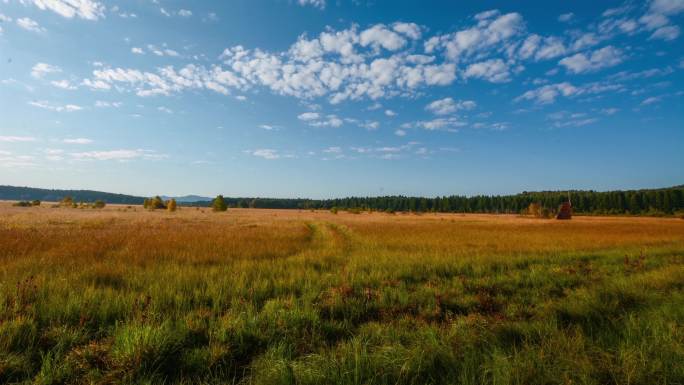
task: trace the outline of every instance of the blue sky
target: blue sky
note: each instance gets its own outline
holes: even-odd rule
[[[502,194],[545,189],[609,189],[659,187],[684,183],[684,37],[682,31],[684,0],[620,1],[497,2],[296,0],[192,1],[0,0],[0,184],[58,188],[84,188],[135,194],[188,194],[319,198],[355,195],[404,195]]]

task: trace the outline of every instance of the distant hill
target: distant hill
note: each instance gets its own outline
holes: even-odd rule
[[[0,188],[0,200],[30,200],[53,201],[61,201],[65,196],[70,196],[77,202],[93,202],[97,200],[102,200],[108,203],[119,204],[142,204],[145,198],[129,195],[104,192],[89,190],[70,190],[48,189],[25,187],[8,186],[2,185]]]
[[[190,203],[205,202],[209,202],[213,200],[214,198],[207,197],[195,195],[186,195],[184,196],[175,197],[167,196],[161,196],[162,199],[165,200],[175,199],[178,203]]]

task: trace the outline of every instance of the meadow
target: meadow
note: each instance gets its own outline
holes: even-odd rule
[[[174,213],[111,205],[102,210],[41,207],[20,208],[0,201],[0,383],[77,384],[651,384],[684,384],[684,220],[678,218],[578,217],[565,221],[527,218],[514,215],[402,214],[252,209],[231,209],[222,213],[185,207]]]

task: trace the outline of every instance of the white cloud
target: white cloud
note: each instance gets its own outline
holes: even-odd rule
[[[380,124],[379,122],[375,121],[367,121],[360,124],[359,125],[359,126],[368,130],[375,130],[379,128]]]
[[[408,37],[413,40],[420,39],[421,35],[421,28],[417,24],[413,23],[407,23],[397,22],[392,25],[393,30],[402,34]]]
[[[69,138],[65,139],[61,142],[68,144],[88,144],[93,143],[93,140],[86,138]]]
[[[402,137],[406,135],[406,131],[402,129],[398,129],[394,131],[394,133],[397,137],[398,136]]]
[[[35,20],[25,17],[23,18],[16,19],[16,24],[20,27],[26,30],[34,32],[43,32],[46,30],[40,26]]]
[[[46,101],[31,101],[27,104],[37,107],[57,112],[72,112],[84,109],[80,106],[72,104],[60,105],[55,105],[51,104]]]
[[[427,121],[419,121],[408,125],[419,127],[429,131],[438,130],[442,130],[454,132],[458,130],[458,128],[463,127],[467,125],[467,123],[455,117],[449,118],[439,118]]]
[[[304,121],[309,125],[315,127],[339,127],[343,125],[343,120],[333,114],[327,115],[323,115],[317,112],[306,112],[298,115],[298,119]]]
[[[563,22],[567,22],[573,19],[574,15],[574,13],[570,12],[568,13],[567,13],[559,15],[558,20],[558,21]]]
[[[320,114],[316,112],[306,112],[299,115],[298,114],[298,119],[305,121],[309,121],[316,120],[320,118]]]
[[[279,159],[281,157],[280,156],[277,150],[271,149],[259,149],[252,151],[248,151],[251,155],[269,160]]]
[[[138,47],[132,47],[131,50],[132,53],[137,54],[144,54],[144,52],[142,48]]]
[[[476,102],[468,100],[462,101],[456,101],[450,97],[442,99],[438,100],[432,102],[425,107],[427,110],[437,115],[446,115],[451,114],[459,110],[470,110],[476,107]]]
[[[11,143],[24,142],[33,142],[37,140],[37,138],[29,136],[0,136],[0,142],[7,142]]]
[[[31,72],[31,76],[38,79],[43,78],[46,74],[62,72],[60,67],[52,65],[45,63],[39,62],[33,66]]]
[[[662,98],[660,97],[648,97],[639,104],[644,105],[650,105],[655,104],[661,101]]]
[[[594,72],[600,69],[614,66],[620,63],[624,60],[624,56],[620,50],[612,46],[606,46],[606,47],[593,51],[591,54],[587,55],[580,53],[565,58],[559,61],[559,64],[565,67],[569,72],[577,74],[579,73]]]
[[[341,147],[337,146],[331,146],[333,147],[329,147],[321,151],[324,153],[328,153],[337,154],[342,153],[342,151]]]
[[[476,15],[475,18],[478,22],[476,26],[453,33],[448,35],[436,36],[428,40],[425,44],[425,49],[427,53],[431,53],[437,48],[443,48],[446,52],[447,57],[453,60],[458,60],[465,57],[484,53],[518,35],[524,32],[524,22],[522,16],[517,13],[510,13],[499,16],[498,11],[488,11]]]
[[[78,87],[72,84],[67,80],[60,80],[58,81],[52,81],[51,84],[56,87],[67,90],[76,90]]]
[[[545,85],[541,87],[528,91],[514,99],[515,103],[524,100],[532,100],[539,104],[549,104],[555,102],[556,98],[561,96],[570,98],[581,95],[593,95],[610,92],[620,92],[626,90],[622,84],[608,81],[609,82],[595,82],[589,83],[579,86],[575,86],[567,82],[558,83]]]
[[[468,66],[464,74],[465,78],[481,78],[494,83],[506,82],[510,81],[510,74],[508,66],[502,59],[491,59],[486,61],[472,64]]]
[[[165,155],[154,152],[156,151],[140,149],[117,149],[119,150],[93,151],[72,153],[68,154],[75,160],[85,161],[90,160],[107,161],[111,160],[122,161],[127,161],[139,159],[152,160],[158,160],[168,157]]]
[[[554,58],[565,54],[567,50],[561,39],[554,37],[544,37],[540,43],[539,48],[536,52],[535,57],[536,60],[545,60]]]
[[[661,39],[666,41],[670,41],[675,39],[679,36],[680,32],[680,27],[673,25],[668,26],[660,27],[652,33],[649,39]]]
[[[112,102],[97,100],[94,105],[99,108],[118,108],[122,106],[122,102]]]
[[[393,117],[397,115],[397,113],[395,111],[388,109],[384,111],[385,115],[389,117]]]
[[[158,111],[163,112],[169,114],[173,114],[173,111],[170,109],[164,106],[161,106],[157,107],[157,109]]]
[[[684,1],[680,0],[653,0],[650,4],[650,12],[658,14],[670,15],[674,15],[684,11]]]
[[[178,11],[178,15],[182,17],[190,17],[192,16],[192,12],[190,10],[182,9]]]
[[[302,6],[307,6],[309,5],[320,9],[324,9],[326,5],[326,0],[297,0],[298,4]]]
[[[398,34],[386,28],[386,26],[379,24],[361,32],[359,36],[359,41],[362,47],[370,46],[377,50],[381,47],[387,50],[395,51],[403,47],[406,43],[405,39]]]
[[[572,96],[579,93],[581,91],[568,82],[563,82],[554,84],[546,85],[536,89],[528,91],[515,99],[516,101],[525,100],[533,100],[540,104],[546,104],[553,103],[558,96],[562,95],[566,97]]]
[[[90,20],[97,20],[104,17],[105,7],[100,2],[91,0],[25,0],[22,2],[30,2],[42,10],[49,10],[67,18],[72,18],[76,16],[83,19]]]

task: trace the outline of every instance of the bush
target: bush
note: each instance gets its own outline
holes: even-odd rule
[[[61,199],[60,206],[67,207],[75,207],[75,203],[72,197],[70,196],[65,196],[62,200]]]
[[[223,212],[227,210],[227,205],[222,195],[218,195],[213,201],[212,203],[212,207],[213,211],[218,212]]]
[[[21,201],[14,203],[13,206],[20,207],[30,207],[32,206],[31,202],[27,201]]]
[[[338,214],[338,208],[336,207],[332,207],[330,210],[331,213],[334,214]]]
[[[41,205],[41,201],[39,200],[33,200],[31,203],[32,206],[39,206]]]
[[[105,208],[106,204],[104,201],[100,200],[97,200],[92,204],[92,208],[99,209]]]
[[[154,196],[156,197],[145,199],[143,205],[144,208],[153,210],[158,209],[165,209],[167,208],[165,202],[158,196]]]
[[[175,212],[177,209],[177,203],[175,199],[172,199],[167,202],[167,210],[170,212]]]

